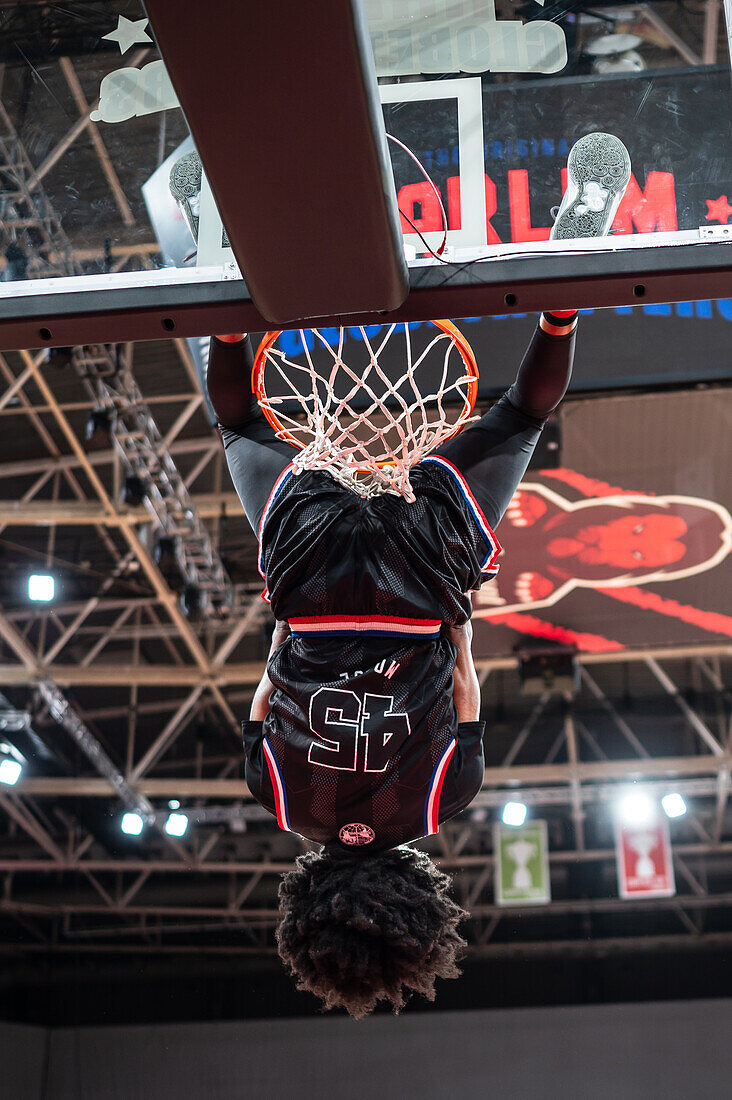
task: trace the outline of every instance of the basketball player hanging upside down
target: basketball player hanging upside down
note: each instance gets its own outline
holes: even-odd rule
[[[521,480],[547,417],[556,409],[567,388],[572,369],[577,313],[543,312],[512,386],[490,411],[411,470],[414,503],[389,493],[365,499],[339,484],[326,470],[291,472],[292,447],[275,436],[248,389],[253,350],[243,334],[212,339],[207,388],[218,419],[233,482],[260,544],[260,565],[277,622],[266,669],[243,727],[247,781],[254,796],[277,818],[278,824],[323,846],[301,857],[280,885],[279,952],[302,988],[360,1018],[384,998],[398,1011],[414,990],[433,1000],[435,978],[457,977],[456,957],[465,942],[456,929],[465,914],[448,896],[449,880],[412,841],[429,834],[468,806],[482,785],[483,757],[479,686],[471,655],[470,592],[497,571],[500,546],[494,532]],[[569,185],[551,234],[556,238],[607,234],[631,172],[627,152],[616,138],[592,134],[575,145],[569,160]]]

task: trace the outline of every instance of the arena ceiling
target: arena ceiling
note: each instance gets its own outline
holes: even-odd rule
[[[0,731],[28,763],[19,785],[0,789],[0,996],[7,1012],[36,1014],[52,983],[103,980],[125,984],[128,958],[162,982],[207,970],[220,976],[250,974],[273,957],[277,880],[308,842],[278,831],[273,820],[251,800],[243,780],[239,724],[262,671],[272,623],[256,569],[256,545],[232,489],[219,443],[212,431],[189,347],[183,340],[76,348],[67,355],[20,349],[0,358]],[[514,656],[478,661],[487,726],[485,787],[471,808],[422,844],[456,879],[457,898],[471,911],[468,955],[502,967],[506,982],[549,959],[559,968],[577,957],[619,959],[723,951],[732,939],[732,813],[728,799],[732,766],[732,646],[705,645],[584,655],[578,694],[522,695]],[[107,60],[80,35],[45,57],[23,26],[25,4],[0,4],[0,129],[23,167],[26,222],[40,193],[59,214],[76,261],[87,272],[154,266],[157,252],[140,192],[151,159],[161,162],[187,135],[179,110],[152,117],[141,131],[139,154],[96,132],[87,116]],[[639,781],[684,792],[692,811],[673,826],[677,896],[639,903],[618,900],[610,802],[617,786]],[[492,826],[499,806],[516,791],[548,823],[553,901],[539,908],[501,909],[493,901]],[[704,37],[704,6],[667,4],[669,24],[697,48]],[[29,605],[25,586],[29,572],[53,572],[59,592],[51,605]],[[193,819],[184,838],[169,837],[162,825],[175,798]],[[3,206],[2,246],[21,228],[43,240],[41,224],[16,226],[20,206]],[[151,821],[140,838],[122,835],[118,823],[124,809],[136,809]],[[70,7],[107,28],[110,10],[125,12],[126,5],[75,4]],[[198,558],[161,553],[161,532],[179,543],[199,539]],[[104,210],[109,229],[89,240],[88,206]],[[143,468],[152,479],[138,504],[127,480]],[[115,415],[87,439],[90,414],[102,408]],[[106,245],[120,221],[128,226],[125,249]],[[67,134],[59,145],[48,138],[61,129]]]

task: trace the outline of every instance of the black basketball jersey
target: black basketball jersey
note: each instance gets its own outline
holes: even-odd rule
[[[274,686],[265,723],[242,723],[247,756],[246,777],[253,795],[277,817],[279,825],[321,843],[333,842],[367,851],[390,847],[436,831],[440,823],[466,807],[480,788],[483,773],[482,722],[458,725],[452,694],[452,678],[457,649],[441,632],[442,624],[463,624],[470,614],[469,591],[494,572],[500,547],[459,472],[446,459],[425,459],[412,473],[415,502],[388,494],[366,500],[343,488],[325,470],[294,475],[289,467],[276,483],[260,524],[260,565],[276,617],[290,622],[291,636],[270,658],[267,671]]]

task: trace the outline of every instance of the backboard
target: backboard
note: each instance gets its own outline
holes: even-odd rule
[[[378,89],[393,190],[409,271],[409,296],[390,316],[399,320],[498,313],[569,304],[601,305],[732,295],[732,88],[729,47],[731,0],[710,0],[699,8],[672,2],[555,5],[547,0],[362,0],[370,47],[364,74]],[[198,250],[166,188],[173,161],[193,145],[151,23],[138,0],[80,1],[63,7],[1,1],[0,174],[0,341],[3,347],[143,338],[174,331],[182,336],[229,327],[240,317],[253,329],[268,327],[251,299],[226,239],[209,180],[203,172]],[[608,240],[550,242],[551,210],[561,200],[567,154],[575,140],[592,129],[616,133],[630,150],[634,174]],[[272,85],[259,90],[263,102],[296,93],[313,75],[312,49],[303,41],[301,61],[278,83],[275,50],[271,51]],[[243,120],[238,142],[247,142],[246,119],[256,91],[231,72],[229,103],[218,105]],[[224,44],[243,16],[228,4],[211,3],[209,35]],[[338,164],[320,159],[313,118],[314,144],[303,172],[322,178],[338,173]],[[352,206],[354,239],[370,194],[342,194]],[[189,74],[199,99],[204,101],[211,78],[204,71]],[[273,134],[269,160],[275,164],[288,134]],[[334,300],[318,322],[338,322],[341,304]],[[322,256],[329,248],[328,224],[317,224]],[[368,309],[350,321],[374,320]]]
[[[386,126],[415,151],[445,199],[454,260],[514,255],[529,243],[536,250],[564,251],[565,242],[546,244],[552,223],[551,208],[558,204],[566,184],[566,158],[573,143],[584,134],[597,129],[618,135],[630,152],[634,175],[613,226],[612,248],[644,248],[731,239],[732,103],[727,32],[719,3],[707,5],[693,32],[683,21],[685,6],[671,3],[546,5],[537,2],[494,4],[422,0],[420,4],[367,2],[377,69],[386,106]],[[398,153],[394,158],[399,206],[420,229],[441,228],[441,220],[413,163]],[[473,85],[481,101],[463,130],[451,123],[430,99],[437,84],[467,98]],[[483,165],[474,166],[473,143],[482,145]]]

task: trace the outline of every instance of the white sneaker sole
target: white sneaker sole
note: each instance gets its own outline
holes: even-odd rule
[[[172,195],[181,210],[195,243],[197,243],[199,219],[198,214],[198,202],[200,195],[202,180],[202,169],[200,156],[194,151],[179,158],[172,167],[169,178],[169,188]]]
[[[608,234],[631,176],[631,164],[629,154],[622,141],[613,135],[599,132],[584,136],[573,146],[568,159],[568,185],[550,235],[552,239],[574,239],[586,237],[600,237]]]

